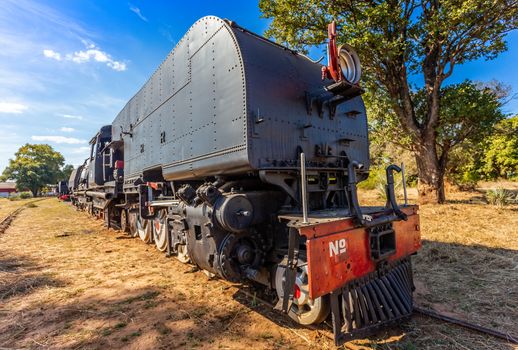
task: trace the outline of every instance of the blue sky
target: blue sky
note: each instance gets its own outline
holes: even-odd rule
[[[51,1],[3,0],[0,12],[0,173],[23,143],[48,143],[65,156],[67,162],[78,166],[86,156],[88,141],[102,125],[109,124],[131,96],[140,88],[192,24],[202,16],[211,15],[228,18],[257,33],[263,33],[269,22],[261,17],[256,1],[208,1],[200,0],[188,2],[156,1],[121,1],[55,0]],[[515,68],[518,57],[518,32],[508,35],[509,50],[491,62],[481,60],[458,67],[448,82],[458,82],[467,78],[484,81],[496,79],[512,86],[514,93],[518,92],[518,72]],[[506,112],[518,114],[518,100],[513,100],[506,107]]]

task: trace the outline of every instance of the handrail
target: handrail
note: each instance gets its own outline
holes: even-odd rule
[[[407,220],[407,215],[400,210],[395,199],[394,186],[393,171],[402,171],[397,165],[391,165],[386,168],[387,182],[386,190],[387,198],[387,208],[392,208],[392,213],[373,218],[368,215],[363,215],[358,199],[356,181],[356,170],[363,168],[362,164],[356,161],[350,161],[348,165],[348,193],[351,207],[351,211],[361,225],[367,227],[367,228],[392,222],[392,221]]]

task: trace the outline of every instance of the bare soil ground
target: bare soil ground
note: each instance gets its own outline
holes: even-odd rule
[[[152,246],[102,227],[102,223],[74,210],[69,204],[50,198],[24,210],[0,239],[0,348],[115,348],[160,349],[176,348],[239,349],[247,348],[268,349],[334,348],[332,341],[320,331],[299,327],[285,317],[240,293],[238,288],[209,278],[204,274],[163,255]],[[446,205],[428,205],[421,208],[424,249],[414,258],[417,290],[416,304],[446,312],[458,317],[506,332],[516,333],[518,316],[518,206],[498,208],[482,204],[479,193],[454,193]],[[514,349],[510,344],[425,317],[415,316],[408,323],[383,331],[372,337],[346,344],[346,348],[365,349]],[[364,204],[379,201],[372,191],[361,196]]]

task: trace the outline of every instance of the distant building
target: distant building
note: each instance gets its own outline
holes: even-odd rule
[[[5,198],[10,196],[11,194],[16,192],[16,183],[14,182],[0,182],[0,197],[1,197]]]

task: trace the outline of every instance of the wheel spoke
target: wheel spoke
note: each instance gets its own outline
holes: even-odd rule
[[[299,266],[297,270],[296,283],[300,294],[294,301],[292,308],[288,313],[290,317],[301,324],[306,325],[320,323],[329,315],[330,306],[327,298],[321,297],[314,300],[309,298],[309,291],[307,267],[302,260],[299,260],[302,266]],[[284,279],[287,262],[285,258],[278,266],[275,277],[275,282],[277,293],[280,299],[284,294]]]
[[[167,214],[166,210],[161,210],[157,216],[153,221],[153,235],[156,247],[160,251],[165,251],[167,248],[167,236],[168,232],[167,223]]]

